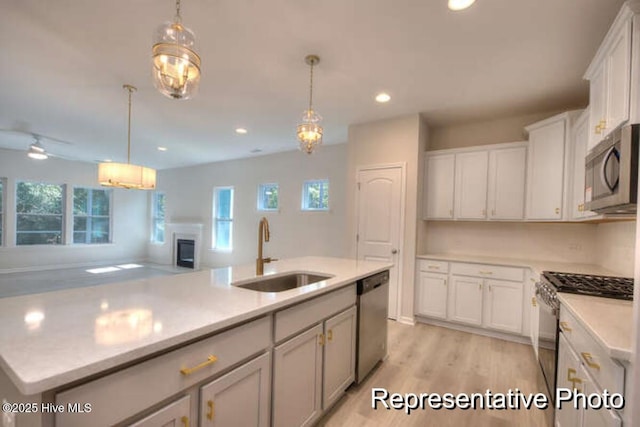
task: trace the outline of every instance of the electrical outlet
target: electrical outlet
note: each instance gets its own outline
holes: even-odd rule
[[[2,415],[2,427],[15,427],[16,425],[15,417],[15,413],[11,412],[4,412],[3,410]],[[3,399],[2,401],[3,405],[8,404],[7,400]]]

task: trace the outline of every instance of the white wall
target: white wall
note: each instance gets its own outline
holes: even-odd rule
[[[346,257],[345,232],[345,220],[346,144],[322,146],[311,156],[296,150],[269,155],[182,168],[158,171],[158,190],[166,192],[166,217],[168,223],[203,223],[202,265],[215,267],[254,262],[257,255],[257,233],[259,220],[264,215],[270,222],[271,241],[264,245],[264,256],[279,258],[312,255]],[[214,186],[234,186],[233,252],[227,253],[211,250],[212,191]],[[330,212],[305,212],[301,210],[302,185],[305,180],[328,178],[330,183],[329,196]],[[257,190],[260,183],[279,183],[280,212],[257,212]],[[150,245],[150,258],[156,262],[172,264],[170,235],[164,245]]]
[[[631,221],[627,222],[615,222],[598,224],[596,238],[596,256],[598,264],[616,273],[629,277],[633,277],[634,272],[635,256],[636,221]]]
[[[349,255],[356,256],[356,244],[355,237],[357,225],[356,208],[356,172],[358,167],[402,162],[406,163],[406,190],[404,246],[401,250],[402,266],[401,298],[399,319],[408,321],[413,319],[414,272],[416,248],[416,231],[419,194],[422,182],[419,178],[422,159],[421,153],[426,149],[427,129],[419,114],[368,123],[349,126],[348,159],[348,215],[349,225],[348,233]]]
[[[12,247],[8,246],[0,247],[0,271],[9,270],[59,268],[73,265],[142,260],[146,258],[149,224],[147,212],[147,193],[143,191],[113,189],[112,232],[113,244],[97,245],[40,245]],[[64,160],[55,158],[39,161],[28,158],[26,152],[20,151],[0,149],[0,178],[7,178],[7,184],[5,209],[6,215],[5,222],[7,234],[13,232],[15,221],[15,205],[13,199],[16,180],[29,180],[68,185],[70,190],[74,186],[101,188],[97,182],[97,165],[92,163]]]

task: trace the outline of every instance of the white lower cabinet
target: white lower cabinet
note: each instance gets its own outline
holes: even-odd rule
[[[429,273],[420,271],[418,277],[417,314],[442,319],[447,319],[448,274]]]
[[[486,279],[485,284],[486,288],[485,293],[486,299],[484,303],[484,321],[485,327],[502,331],[514,333],[520,333],[522,329],[522,311],[523,286],[522,282],[515,282],[492,280]]]
[[[477,326],[482,326],[483,288],[483,279],[471,277],[451,275],[451,292],[449,306],[449,319],[455,321]]]
[[[190,396],[184,396],[178,400],[160,409],[143,419],[135,423],[130,425],[130,427],[146,427],[169,426],[173,426],[190,427],[190,421],[189,417],[190,411]]]
[[[227,426],[244,426],[267,427],[270,423],[270,392],[271,387],[270,374],[271,362],[270,353],[265,353],[225,375],[201,387],[200,392],[200,426],[222,427]]]
[[[341,397],[347,387],[354,381],[355,373],[356,321],[356,306],[352,307],[299,334],[278,346],[274,350],[273,422],[274,426],[281,427],[313,425],[325,410]]]

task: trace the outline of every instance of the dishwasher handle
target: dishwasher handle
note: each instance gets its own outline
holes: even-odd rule
[[[383,285],[388,284],[389,280],[389,272],[388,270],[365,278],[358,281],[357,284],[357,294],[362,295],[375,289]]]

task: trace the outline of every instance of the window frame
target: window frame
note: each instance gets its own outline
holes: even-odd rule
[[[262,212],[279,212],[280,208],[280,198],[279,200],[280,193],[279,184],[274,182],[268,183],[262,183],[258,185],[257,198],[257,211]],[[278,205],[274,208],[268,208],[263,206],[265,192],[268,187],[275,187],[277,192],[276,205]]]
[[[75,245],[102,245],[111,244],[113,240],[113,191],[108,188],[101,188],[81,186],[72,186],[71,203],[71,239],[70,244]],[[109,204],[108,216],[100,215],[76,215],[74,211],[75,201],[75,190],[78,189],[89,190],[87,211],[91,211],[93,196],[93,191],[103,191],[108,194]],[[108,219],[109,229],[107,242],[87,242],[87,239],[90,234],[89,227],[93,218],[106,218]],[[83,217],[87,219],[87,230],[78,232],[85,232],[85,241],[76,243],[75,240],[75,221],[76,217]]]
[[[212,206],[211,239],[211,250],[228,253],[233,252],[233,235],[234,213],[235,190],[233,186],[214,186],[212,194],[213,194]],[[230,202],[230,207],[229,218],[217,218],[219,191],[229,190],[231,191]],[[216,232],[218,223],[222,221],[230,223],[229,234],[229,247],[219,247],[218,245]]]
[[[14,243],[16,247],[43,246],[59,246],[67,244],[67,235],[66,237],[67,227],[66,221],[67,215],[67,202],[66,204],[68,188],[67,184],[61,183],[48,182],[37,180],[27,180],[16,180],[15,182],[13,207],[14,223],[13,231],[14,235]],[[20,212],[18,210],[19,196],[18,188],[21,183],[26,183],[56,186],[61,187],[61,199],[60,203],[61,207],[61,214],[32,214]],[[60,217],[61,221],[60,237],[60,241],[55,243],[20,244],[18,241],[18,236],[20,232],[18,229],[18,215],[26,215]]]
[[[161,245],[166,243],[166,193],[162,191],[154,191],[151,195],[151,228],[150,233],[151,237],[150,239],[151,243]],[[156,224],[161,220],[164,225],[163,230],[163,240],[158,240],[156,233]],[[160,195],[163,199],[164,210],[162,218],[157,215],[158,211],[158,206],[157,202]]]
[[[305,212],[328,212],[330,209],[330,182],[328,178],[324,178],[320,179],[312,179],[304,181],[302,187],[301,210]],[[307,206],[308,196],[308,190],[310,186],[319,183],[326,183],[327,203],[326,207],[316,208],[312,208]],[[322,191],[320,197],[322,201]]]

